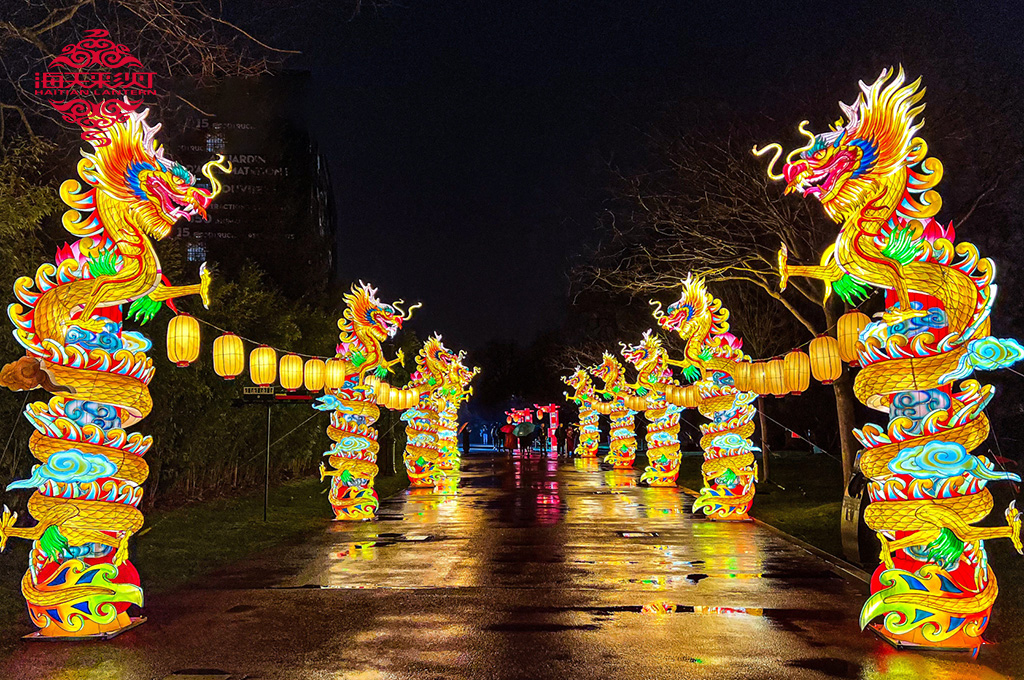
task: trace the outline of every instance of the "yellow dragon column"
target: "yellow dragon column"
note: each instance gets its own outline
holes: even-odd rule
[[[148,387],[156,369],[146,353],[152,345],[141,333],[122,330],[122,304],[131,303],[128,315],[144,323],[153,317],[165,300],[198,293],[207,304],[209,276],[203,267],[200,285],[171,287],[163,276],[151,240],[165,238],[179,219],[203,216],[221,186],[211,174],[212,168],[230,171],[217,160],[202,168],[213,190],[196,188],[196,178],[181,165],[166,158],[155,138],[160,126],[146,123],[147,112],[125,112],[116,123],[91,133],[92,153],[83,152],[77,168],[82,181],[65,180],[59,195],[72,208],[63,216],[63,225],[77,240],[60,248],[54,262],[40,265],[34,280],[24,276],[15,283],[17,302],[8,307],[17,338],[27,355],[2,370],[0,381],[12,390],[45,389],[53,395],[48,402],[29,403],[24,414],[35,429],[28,446],[38,462],[29,479],[14,482],[6,488],[34,488],[27,507],[37,523],[30,527],[14,527],[17,516],[5,507],[0,524],[0,551],[11,537],[32,540],[28,571],[20,584],[39,637],[110,637],[136,623],[127,613],[128,606],[144,604],[139,574],[128,558],[128,541],[144,523],[139,507],[148,470],[144,456],[152,446],[151,437],[125,430],[145,418],[153,407]]]
[[[426,341],[416,357],[417,369],[404,389],[418,390],[420,395],[419,402],[416,406],[405,411],[401,417],[406,424],[407,442],[404,459],[411,487],[433,487],[441,484],[445,476],[440,464],[441,454],[441,413],[446,407],[446,391],[453,364],[457,359],[456,355],[445,347],[440,335],[435,334]]]
[[[381,343],[394,336],[419,305],[412,306],[406,314],[400,307],[402,300],[390,305],[377,300],[377,290],[361,282],[344,296],[345,309],[338,323],[340,334],[335,356],[344,362],[347,377],[343,387],[331,390],[317,401],[313,408],[332,412],[328,435],[335,443],[325,454],[332,469],[320,465],[321,480],[331,476],[329,499],[338,520],[365,520],[374,518],[379,502],[373,485],[378,470],[376,459],[379,448],[376,431],[372,426],[380,415],[375,388],[379,383],[369,378],[381,378],[388,374],[393,366],[403,362],[403,352],[399,350],[395,359],[384,360]]]
[[[572,374],[562,378],[563,382],[574,389],[573,395],[565,394],[566,398],[575,402],[579,409],[579,442],[575,451],[576,455],[581,458],[596,458],[600,438],[599,419],[599,412],[594,408],[597,398],[593,383],[589,374],[584,368],[577,366]]]
[[[594,376],[603,380],[604,384],[603,390],[597,390],[598,395],[610,401],[600,404],[603,411],[609,414],[610,424],[610,435],[609,452],[604,461],[615,469],[631,469],[635,459],[637,445],[635,435],[634,417],[636,410],[632,408],[632,395],[624,378],[623,367],[614,356],[606,352],[602,358],[602,363],[590,370]]]
[[[995,389],[970,378],[975,369],[990,370],[1008,366],[1024,357],[1024,349],[1014,340],[991,338],[989,316],[995,297],[995,265],[968,242],[956,243],[952,228],[934,220],[942,202],[934,189],[943,175],[940,161],[927,157],[927,145],[920,136],[923,90],[919,80],[907,85],[902,69],[895,73],[886,69],[872,85],[861,84],[857,100],[851,105],[840,104],[844,117],[827,133],[812,135],[800,124],[808,145],[789,153],[780,175],[773,171],[783,149],[776,143],[754,153],[775,150],[769,177],[786,181],[786,192],[817,197],[828,216],[841,225],[838,236],[817,266],[789,266],[784,246],[779,258],[783,289],[790,275],[815,278],[849,302],[866,296],[869,287],[886,291],[886,308],[881,320],[868,325],[859,336],[858,358],[862,368],[855,380],[855,394],[869,407],[889,414],[888,427],[870,424],[854,432],[864,447],[859,466],[870,481],[866,521],[882,540],[881,564],[873,576],[870,597],[862,608],[861,621],[895,645],[977,650],[999,589],[983,546],[986,539],[1009,538],[1020,553],[1020,516],[1012,503],[1005,513],[1007,527],[972,527],[990,513],[994,503],[986,485],[992,481],[1020,479],[1016,475],[995,470],[989,459],[971,454],[988,436],[989,425],[983,412]]]
[[[746,520],[755,494],[756,465],[753,453],[759,450],[749,439],[754,430],[753,418],[757,410],[752,404],[757,394],[738,390],[733,385],[733,373],[737,364],[748,359],[741,350],[741,341],[729,332],[728,311],[722,307],[722,303],[708,292],[701,278],[689,276],[683,283],[681,298],[662,313],[660,303],[654,313],[660,328],[676,332],[685,342],[685,361],[665,360],[667,364],[683,367],[685,375],[696,378],[695,385],[699,393],[698,411],[712,421],[701,426],[702,436],[700,444],[704,452],[702,471],[704,486],[693,506],[693,510],[703,509],[706,516],[713,519],[738,521]]]
[[[647,330],[640,345],[622,346],[622,355],[639,371],[636,386],[637,395],[645,399],[647,426],[648,465],[640,480],[651,486],[676,486],[680,462],[680,449],[679,436],[681,406],[668,402],[667,389],[679,386],[673,379],[666,352],[659,338]]]
[[[458,446],[457,438],[458,430],[458,411],[462,403],[468,400],[472,393],[472,389],[468,385],[479,372],[479,367],[470,368],[465,365],[465,351],[460,351],[450,365],[445,398],[444,407],[440,414],[441,429],[442,455],[439,466],[444,472],[458,472],[460,465],[461,456]],[[453,453],[446,453],[446,448]]]

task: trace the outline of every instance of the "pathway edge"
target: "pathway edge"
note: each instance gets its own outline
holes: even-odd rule
[[[871,581],[871,575],[859,567],[847,561],[789,534],[774,526],[752,516],[750,519],[756,524],[767,529],[781,538],[827,562],[844,575],[844,577],[851,578],[868,586]],[[697,492],[682,485],[680,489],[689,495],[696,497],[700,495]]]

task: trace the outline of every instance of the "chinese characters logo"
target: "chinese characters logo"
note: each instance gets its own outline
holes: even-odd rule
[[[144,96],[157,94],[154,85],[155,73],[144,69],[142,63],[132,55],[127,46],[116,43],[109,38],[109,32],[103,29],[90,29],[82,40],[64,47],[60,55],[50,61],[48,71],[35,73],[34,93],[47,99],[65,121],[83,127],[83,139],[101,143],[105,138],[96,132],[124,120],[127,112],[135,110],[141,105]]]

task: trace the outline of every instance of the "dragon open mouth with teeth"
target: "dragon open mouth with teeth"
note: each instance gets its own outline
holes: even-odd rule
[[[817,266],[791,266],[785,244],[778,257],[783,290],[790,276],[821,280],[826,298],[834,291],[853,306],[876,288],[885,292],[885,312],[860,333],[857,344],[859,370],[853,388],[860,402],[889,416],[888,425],[870,423],[853,432],[863,446],[858,465],[868,481],[867,525],[877,533],[883,549],[860,620],[894,644],[976,649],[990,617],[998,587],[987,557],[985,541],[1007,537],[1020,552],[1022,517],[1013,504],[1005,510],[1005,527],[976,527],[992,510],[993,498],[986,486],[990,481],[1019,480],[1017,474],[995,470],[991,462],[972,453],[990,436],[985,409],[995,389],[970,377],[974,371],[1006,367],[1024,358],[1024,348],[1014,340],[990,337],[990,314],[995,298],[995,264],[969,242],[956,242],[953,228],[934,219],[943,202],[934,188],[944,176],[942,163],[928,155],[928,145],[921,137],[924,89],[919,80],[908,83],[902,70],[884,70],[872,84],[862,82],[853,104],[840,104],[844,117],[823,134],[810,134],[804,121],[798,128],[808,144],[787,154],[781,174],[773,170],[783,151],[778,143],[754,150],[755,155],[775,151],[767,175],[786,184],[784,192],[816,197],[840,230]]]

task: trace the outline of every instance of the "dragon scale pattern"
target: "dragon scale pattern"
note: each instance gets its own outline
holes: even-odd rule
[[[790,266],[785,246],[778,256],[783,288],[792,275],[817,279],[851,303],[871,289],[885,290],[885,312],[862,330],[856,347],[861,368],[853,387],[858,400],[890,417],[887,426],[869,424],[853,432],[864,447],[858,464],[869,481],[866,520],[882,542],[881,563],[872,578],[871,595],[862,609],[861,623],[900,645],[978,649],[998,591],[983,541],[1008,537],[1020,553],[1020,515],[1012,503],[1005,511],[1005,527],[975,527],[993,508],[988,482],[1020,479],[1017,475],[996,469],[991,460],[971,453],[987,438],[989,427],[983,412],[995,389],[970,377],[974,371],[1007,367],[1024,357],[1024,348],[1014,340],[989,336],[989,317],[995,298],[995,265],[968,242],[957,242],[953,228],[934,220],[942,201],[934,188],[943,177],[942,163],[927,156],[928,146],[920,136],[924,89],[919,80],[908,84],[901,70],[886,70],[870,85],[862,83],[855,103],[841,106],[844,116],[829,132],[815,135],[805,131],[809,145],[790,153],[779,176],[769,167],[769,177],[786,181],[786,192],[818,197],[827,215],[840,225],[839,235],[817,266]],[[775,149],[777,161],[782,147],[774,143],[756,154]]]

